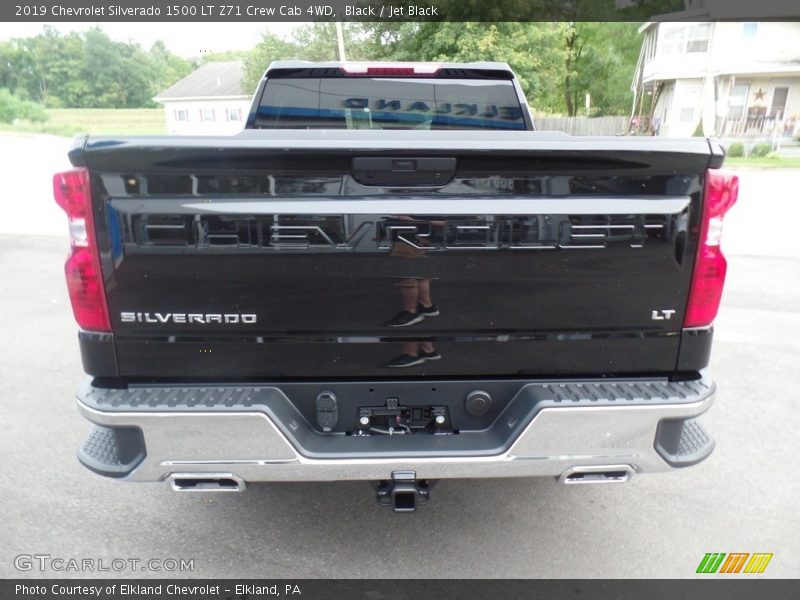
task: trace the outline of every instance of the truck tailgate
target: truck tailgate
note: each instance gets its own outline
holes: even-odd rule
[[[368,378],[667,373],[675,370],[697,241],[704,173],[718,159],[704,138],[675,141],[591,138],[531,133],[254,131],[232,138],[92,138],[71,153],[73,164],[90,168],[96,230],[120,376],[132,378]],[[401,355],[430,356],[404,369],[392,361]]]

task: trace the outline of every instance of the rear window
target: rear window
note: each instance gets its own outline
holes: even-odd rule
[[[274,78],[267,81],[256,116],[256,128],[341,129],[498,129],[525,130],[525,125],[521,107],[512,82],[507,80],[469,80],[465,79],[337,77],[333,78]]]

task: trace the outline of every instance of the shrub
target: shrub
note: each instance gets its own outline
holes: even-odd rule
[[[744,155],[744,147],[742,143],[737,142],[730,144],[727,150],[728,156],[733,157],[740,157]]]
[[[766,155],[767,160],[768,159],[779,159],[780,157],[779,153],[774,151],[770,152]]]
[[[758,158],[766,157],[772,150],[771,144],[765,143],[758,143],[753,146],[750,152],[750,156]]]
[[[11,123],[17,120],[23,120],[33,122],[43,122],[47,120],[48,116],[45,109],[42,105],[35,102],[20,99],[7,89],[0,89],[0,122]]]

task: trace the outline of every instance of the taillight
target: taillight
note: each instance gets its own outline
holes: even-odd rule
[[[356,63],[345,63],[339,69],[347,76],[364,76],[401,77],[405,76],[426,77],[431,77],[437,75],[441,69],[441,65],[434,63],[380,63],[376,64]]]
[[[724,214],[735,204],[738,194],[738,177],[730,172],[717,169],[709,169],[706,174],[704,201],[700,227],[698,247],[683,327],[699,327],[711,324],[717,314],[722,294],[727,264],[720,247],[723,220]]]
[[[75,319],[81,328],[96,331],[110,331],[111,329],[106,302],[98,250],[94,234],[91,201],[91,194],[88,169],[76,168],[71,170],[55,174],[53,180],[54,195],[57,203],[66,213],[68,218],[71,248],[65,267],[67,285]]]

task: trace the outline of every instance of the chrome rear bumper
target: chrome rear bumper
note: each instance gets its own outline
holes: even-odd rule
[[[590,473],[610,464],[625,470],[624,482],[632,473],[664,471],[702,461],[712,452],[714,443],[694,419],[712,406],[715,389],[713,382],[705,376],[689,383],[654,380],[531,383],[524,385],[493,426],[508,433],[507,443],[496,451],[471,451],[465,440],[478,439],[482,432],[448,436],[406,436],[408,440],[365,439],[316,431],[301,415],[283,410],[293,405],[287,396],[276,386],[226,387],[138,387],[115,391],[94,387],[87,381],[78,394],[78,411],[96,427],[79,453],[81,463],[100,474],[136,481],[169,481],[194,474],[221,474],[244,487],[244,482],[277,481],[386,480],[395,471],[413,471],[419,479],[555,476],[570,482],[594,481],[598,478],[570,476],[577,472]],[[417,453],[413,445],[417,437],[439,438]],[[458,437],[458,450],[451,449]]]

